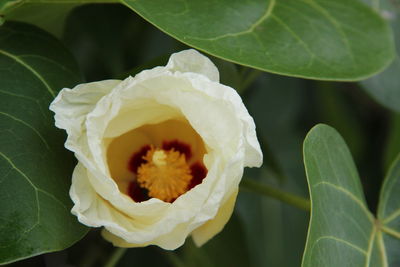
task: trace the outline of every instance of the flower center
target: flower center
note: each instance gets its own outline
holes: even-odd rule
[[[168,202],[172,201],[188,190],[188,187],[193,177],[191,173],[191,168],[187,163],[185,154],[175,150],[174,148],[167,150],[151,147],[151,148],[142,159],[146,162],[141,164],[137,171],[137,181],[140,186],[148,190],[148,195],[162,200]]]

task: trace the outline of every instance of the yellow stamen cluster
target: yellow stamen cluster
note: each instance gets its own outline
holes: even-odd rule
[[[185,159],[185,155],[173,149],[166,151],[165,150],[152,148],[143,158],[148,162],[143,164],[138,169],[137,181],[141,187],[147,188],[149,196],[157,198],[167,202],[171,202],[182,194],[186,192],[189,184],[192,177],[190,168]]]

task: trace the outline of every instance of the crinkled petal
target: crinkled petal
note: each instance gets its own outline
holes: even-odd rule
[[[207,77],[212,81],[219,82],[219,72],[217,68],[211,60],[203,55],[197,51],[193,49],[188,49],[190,50],[186,50],[176,53],[172,54],[165,68],[172,72],[180,72],[182,73],[191,72],[203,75]]]
[[[116,235],[106,229],[106,228],[102,230],[102,236],[107,240],[115,245],[113,246],[130,248],[137,247],[142,247],[150,245],[156,245],[164,249],[171,250],[177,249],[178,247],[182,246],[190,232],[188,227],[188,223],[179,224],[175,229],[168,233],[163,235],[159,235],[158,237],[153,240],[149,242],[141,243],[130,243],[125,240],[118,235]],[[183,231],[186,234],[182,234]]]
[[[69,135],[72,134],[82,134],[82,128],[87,114],[93,110],[100,99],[111,92],[121,81],[119,80],[106,80],[104,81],[87,83],[78,85],[72,89],[66,88],[62,89],[60,92],[50,105],[50,109],[55,113],[55,123],[58,128],[65,129]]]
[[[128,247],[140,247],[152,244],[157,245],[165,249],[175,249],[182,245],[186,237],[193,229],[189,227],[190,223],[179,223],[172,229],[167,232],[160,221],[160,225],[146,235],[146,230],[142,229],[135,218],[131,218],[112,207],[109,202],[100,197],[93,188],[88,181],[87,171],[83,165],[78,163],[74,171],[73,178],[73,184],[70,191],[70,195],[75,204],[71,212],[77,216],[79,221],[86,225],[94,227],[99,227],[104,226],[106,231],[102,232],[106,239],[112,242],[117,246]],[[140,219],[143,227],[146,225],[146,216]]]
[[[241,98],[235,90],[227,86],[217,83],[208,81],[192,74],[185,74],[186,78],[191,81],[192,87],[223,103],[230,111],[229,115],[233,116],[241,121],[242,127],[240,130],[240,134],[243,138],[246,152],[244,159],[244,165],[248,167],[258,167],[262,166],[263,156],[256,134],[254,120],[249,114]]]
[[[123,239],[113,234],[104,228],[101,232],[103,238],[112,243],[114,246],[119,247],[129,248],[142,247],[147,246],[152,244],[151,242],[139,244],[129,243],[127,242]]]
[[[89,165],[92,159],[92,158],[89,148],[86,132],[86,125],[85,125],[88,114],[95,108],[101,98],[107,95],[119,85],[122,82],[118,80],[106,80],[104,81],[94,82],[78,85],[72,89],[64,88],[60,92],[50,105],[50,109],[55,113],[56,126],[67,131],[68,136],[65,145],[66,148],[74,152],[79,161],[83,162],[85,165]]]

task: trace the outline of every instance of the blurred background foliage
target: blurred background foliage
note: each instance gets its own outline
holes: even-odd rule
[[[370,208],[375,212],[380,185],[389,163],[400,150],[400,115],[383,107],[362,90],[359,83],[326,82],[287,77],[265,73],[217,59],[211,58],[220,69],[222,83],[232,86],[238,90],[256,123],[258,135],[265,155],[264,167],[257,169],[246,169],[245,178],[251,178],[295,194],[308,198],[308,191],[302,159],[302,143],[308,130],[318,123],[326,123],[337,129],[347,142],[357,164]],[[239,195],[234,215],[222,232],[201,248],[196,248],[189,238],[184,246],[176,251],[170,252],[152,246],[147,248],[129,249],[116,266],[200,266],[300,266],[306,238],[309,214],[281,202],[241,190]],[[65,16],[63,27],[50,27],[49,30],[56,34],[75,56],[87,82],[112,78],[124,78],[129,74],[133,75],[142,69],[164,64],[170,54],[188,47],[163,33],[122,5],[97,4],[76,7],[68,15],[61,5],[58,16]],[[83,239],[67,250],[39,256],[12,264],[10,266],[100,266],[107,262],[114,248],[100,237],[99,230],[94,229]],[[43,25],[52,25],[51,18],[47,18]]]

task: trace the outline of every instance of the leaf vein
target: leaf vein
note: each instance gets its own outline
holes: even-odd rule
[[[69,73],[73,76],[78,79],[80,79],[80,77],[74,72],[65,66],[49,58],[48,58],[38,55],[22,54],[24,55],[19,55],[19,58],[38,58],[40,59],[48,62],[58,66],[63,70]]]
[[[388,267],[388,260],[387,258],[385,245],[383,241],[382,233],[379,231],[378,230],[377,236],[378,240],[379,250],[381,255],[382,263],[383,264],[382,267]]]
[[[209,38],[201,38],[188,36],[187,38],[198,40],[215,41],[221,39],[223,39],[229,37],[236,37],[254,32],[255,29],[262,23],[268,19],[271,15],[274,8],[276,4],[276,0],[270,0],[270,3],[267,8],[265,13],[255,22],[246,30],[238,32],[232,33],[228,33],[221,35]]]
[[[376,233],[377,228],[376,230],[375,224],[372,228],[369,241],[368,242],[368,248],[367,252],[366,259],[365,267],[369,267],[370,266],[370,262],[371,258],[373,245]]]
[[[322,185],[329,186],[345,194],[349,197],[355,202],[356,202],[358,206],[360,206],[367,216],[370,221],[373,221],[373,217],[371,213],[360,199],[359,199],[353,194],[349,191],[341,187],[331,183],[329,182],[324,181],[317,183],[312,187],[316,187]]]
[[[307,63],[307,67],[310,67],[312,64],[316,56],[309,47],[307,43],[296,33],[284,22],[276,16],[272,14],[271,17],[273,19],[277,22],[286,30],[303,46],[305,50],[310,56],[311,57],[308,64]]]
[[[392,214],[387,217],[387,218],[383,220],[383,223],[387,224],[388,223],[394,220],[398,217],[400,216],[400,209],[395,210]]]
[[[356,250],[365,255],[368,254],[366,253],[368,252],[361,248],[356,245],[355,245],[348,241],[340,238],[334,237],[336,236],[322,236],[317,239],[316,240],[313,246],[314,246],[320,241],[325,239],[332,240],[342,243],[350,247],[351,247]]]
[[[400,232],[397,231],[389,227],[385,226],[381,226],[382,231],[399,239],[400,239]]]
[[[1,112],[0,110],[0,115],[2,115],[7,117],[17,122],[18,122],[32,130],[41,140],[45,145],[48,150],[51,150],[49,145],[42,135],[41,135],[39,131],[38,131],[33,127],[26,122],[7,113]]]
[[[6,56],[11,58],[23,66],[35,75],[43,84],[46,88],[47,90],[53,98],[55,97],[55,93],[54,93],[49,85],[41,75],[28,64],[24,61],[18,57],[7,52],[3,50],[0,50],[0,54],[2,54]]]
[[[17,94],[2,90],[0,90],[0,93],[2,93],[7,95],[21,98],[36,102],[36,99],[33,98],[28,96]]]
[[[335,18],[331,16],[327,10],[318,4],[313,0],[301,0],[305,3],[309,5],[314,8],[322,14],[335,28],[340,35],[341,35],[343,43],[347,50],[350,57],[353,62],[354,66],[355,65],[355,61],[354,57],[353,52],[349,43],[348,39],[341,26]]]

